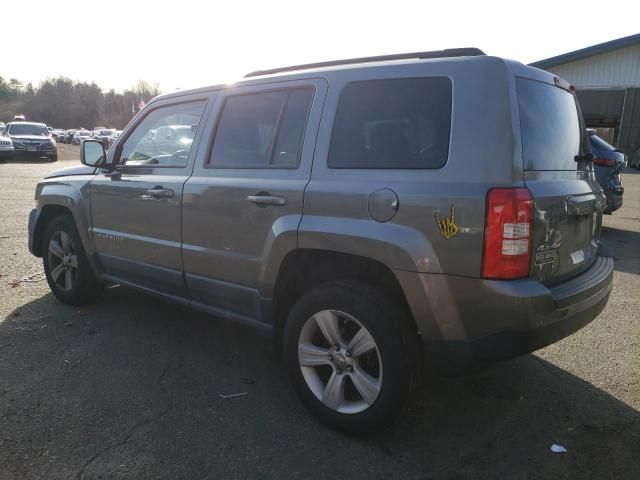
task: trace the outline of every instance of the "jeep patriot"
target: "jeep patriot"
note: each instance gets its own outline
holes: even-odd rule
[[[449,50],[346,60],[253,72],[240,82],[158,96],[139,112],[107,152],[99,141],[86,140],[81,147],[81,166],[54,172],[36,186],[36,207],[29,217],[29,249],[42,259],[50,288],[60,301],[78,306],[96,299],[104,284],[118,284],[163,296],[167,299],[263,330],[277,337],[293,387],[306,407],[326,424],[348,433],[361,434],[381,429],[395,418],[426,369],[461,371],[487,362],[529,353],[573,333],[594,319],[606,305],[612,285],[613,261],[599,241],[605,198],[594,176],[589,143],[573,87],[559,77],[514,61],[488,56],[476,49]]]

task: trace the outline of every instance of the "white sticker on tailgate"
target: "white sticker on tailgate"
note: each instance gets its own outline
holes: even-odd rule
[[[576,265],[584,261],[584,259],[585,259],[583,250],[579,250],[570,254],[573,264]]]

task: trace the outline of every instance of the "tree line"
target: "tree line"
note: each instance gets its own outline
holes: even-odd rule
[[[56,128],[72,129],[83,128],[90,129],[97,126],[122,129],[139,109],[141,102],[146,102],[160,93],[158,84],[140,80],[132,87],[120,93],[112,89],[105,92],[95,83],[76,82],[62,76],[46,80],[36,87],[29,83],[25,84],[14,78],[6,80],[0,76],[0,121],[7,123],[16,115],[25,115],[27,121],[42,122]]]

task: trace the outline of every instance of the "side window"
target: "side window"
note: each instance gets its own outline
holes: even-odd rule
[[[313,92],[312,87],[289,90],[232,96],[226,99],[218,124],[213,145],[210,163],[214,168],[297,168],[300,158],[302,143]]]
[[[431,169],[440,168],[447,162],[450,131],[452,100],[452,88],[449,78],[433,77],[353,82],[347,85],[341,94],[336,113],[327,165],[331,168],[370,169]]]
[[[132,133],[123,144],[119,164],[138,166],[148,165],[152,166],[157,165],[176,167],[182,167],[186,166],[192,143],[206,105],[206,101],[200,101],[161,107],[151,111],[136,127]]]

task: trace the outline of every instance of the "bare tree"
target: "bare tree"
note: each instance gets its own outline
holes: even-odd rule
[[[14,115],[24,113],[29,120],[41,121],[53,126],[63,128],[92,128],[98,125],[122,129],[131,119],[138,110],[141,101],[147,102],[160,93],[158,83],[140,80],[131,88],[121,93],[110,90],[105,93],[94,83],[76,82],[64,77],[53,78],[45,80],[36,89],[30,82],[25,86],[18,79],[11,79],[7,82],[4,78],[0,77],[0,121],[10,121]]]

